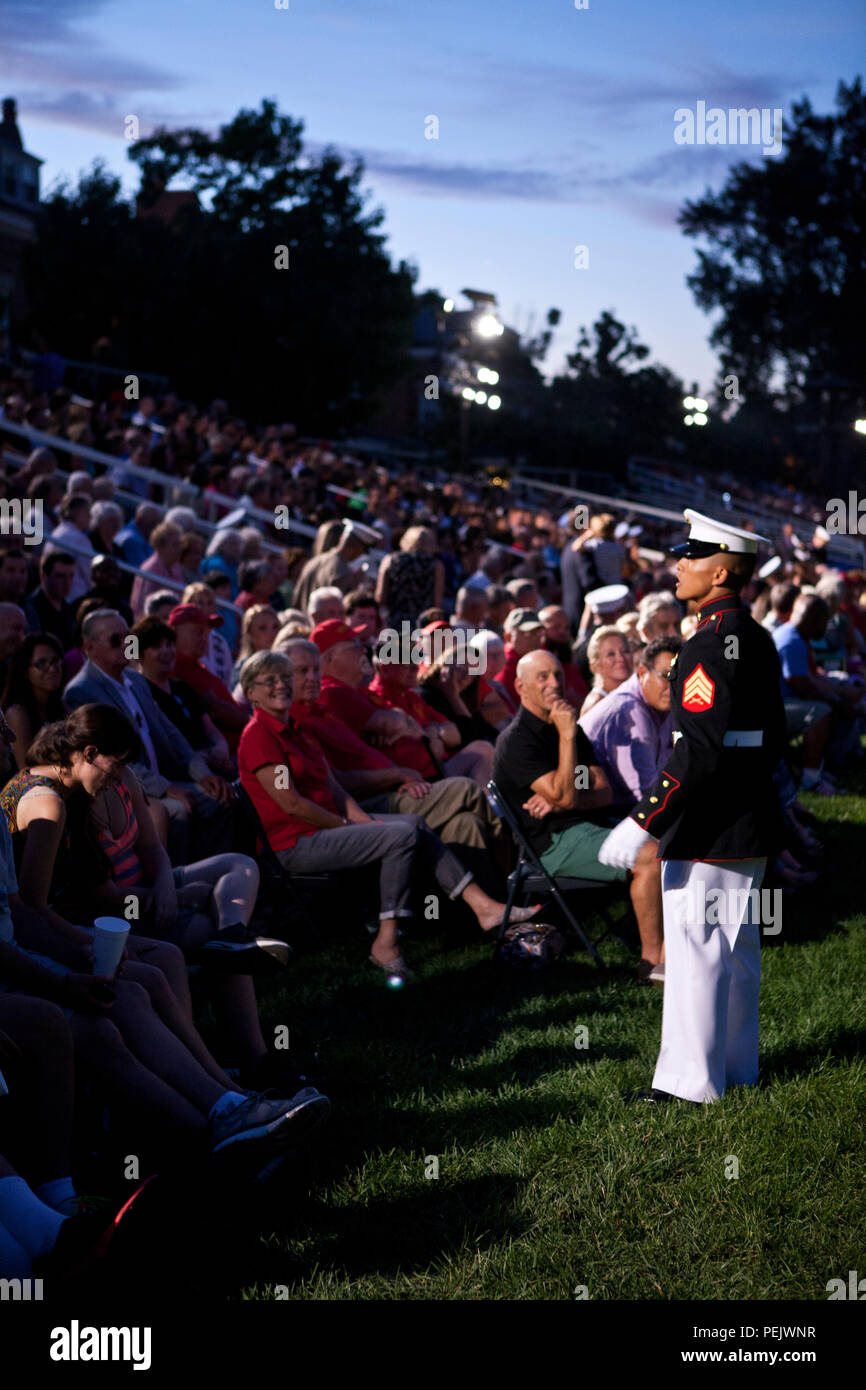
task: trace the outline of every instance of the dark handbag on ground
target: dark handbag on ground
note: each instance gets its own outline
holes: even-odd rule
[[[501,933],[494,948],[496,960],[505,964],[537,971],[554,964],[564,952],[565,940],[559,930],[553,925],[535,922],[525,922],[510,925]]]

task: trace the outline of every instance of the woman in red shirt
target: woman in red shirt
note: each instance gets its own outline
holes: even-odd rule
[[[505,906],[486,895],[449,850],[417,815],[368,815],[339,785],[318,743],[291,716],[293,690],[291,661],[282,653],[262,651],[248,658],[241,675],[242,685],[255,713],[241,736],[239,751],[240,781],[254,803],[270,846],[288,872],[306,873],[347,869],[378,862],[380,867],[380,927],[371,949],[370,962],[393,977],[406,978],[409,972],[397,942],[398,919],[409,917],[412,885],[422,867],[428,868],[451,900],[461,898],[473,912],[483,930],[492,931],[500,924]],[[526,921],[538,911],[538,906],[511,911],[511,921]]]

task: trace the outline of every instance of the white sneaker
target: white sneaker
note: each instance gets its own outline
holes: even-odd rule
[[[665,980],[665,964],[662,962],[655,965],[646,978],[652,983],[664,986]]]

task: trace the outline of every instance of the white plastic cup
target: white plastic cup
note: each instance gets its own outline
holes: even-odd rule
[[[130,930],[129,921],[114,917],[95,918],[93,940],[93,975],[113,978],[120,963]]]

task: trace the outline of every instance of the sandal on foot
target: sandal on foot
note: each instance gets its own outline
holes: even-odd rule
[[[528,923],[540,912],[543,904],[539,903],[531,907],[523,908],[512,908],[508,915],[507,926],[522,925]],[[504,914],[492,927],[484,929],[489,932],[499,933],[503,931],[506,920]]]
[[[371,953],[369,960],[371,964],[388,975],[403,980],[413,979],[413,973],[409,968],[402,956],[398,955],[392,961],[385,963],[379,961]]]

